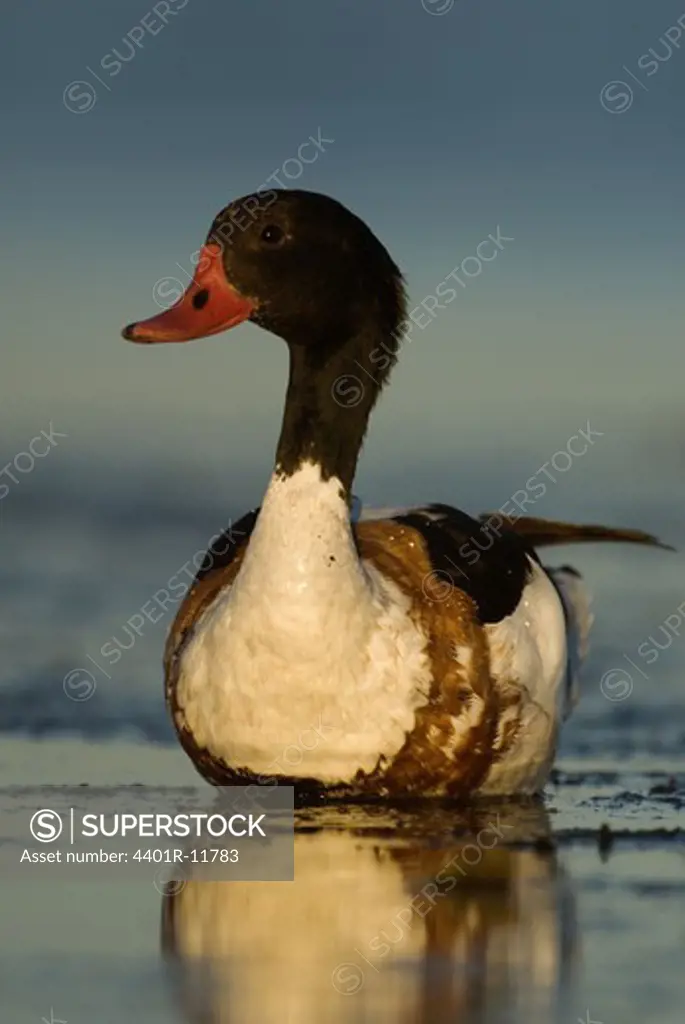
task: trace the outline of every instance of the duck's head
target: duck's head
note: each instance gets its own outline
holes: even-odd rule
[[[388,252],[363,221],[333,199],[317,193],[292,190],[273,190],[241,197],[222,210],[215,219],[202,249],[192,282],[178,302],[160,314],[125,327],[123,337],[139,344],[185,341],[216,334],[249,320],[285,339],[291,347],[307,347],[317,363],[323,364],[349,340],[360,335],[389,338],[396,334],[406,308],[401,274]]]

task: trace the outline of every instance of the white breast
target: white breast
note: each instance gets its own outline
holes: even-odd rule
[[[392,581],[358,558],[339,481],[322,481],[318,465],[306,464],[290,477],[272,479],[243,563],[233,586],[222,592],[200,619],[181,657],[177,700],[196,741],[232,766],[247,769],[256,774],[312,777],[326,783],[350,782],[358,771],[372,772],[380,756],[394,757],[414,725],[415,709],[426,702],[431,678],[425,637],[409,616],[409,600]]]

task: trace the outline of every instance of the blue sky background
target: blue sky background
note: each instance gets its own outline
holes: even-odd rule
[[[333,194],[369,222],[401,264],[416,303],[497,228],[514,239],[407,348],[371,426],[358,488],[376,500],[434,496],[472,506],[459,492],[456,467],[496,458],[500,483],[483,500],[503,499],[588,420],[606,436],[585,479],[576,478],[577,505],[592,510],[593,479],[609,492],[615,479],[641,492],[634,467],[682,469],[683,382],[682,297],[685,43],[649,77],[637,62],[651,47],[668,54],[659,39],[684,11],[682,0],[582,0],[564,4],[533,0],[459,0],[443,15],[428,14],[419,0],[188,1],[161,31],[158,17],[135,57],[114,77],[102,68],[130,50],[121,39],[153,9],[145,0],[122,0],[115,5],[27,0],[2,13],[0,84],[5,99],[1,375],[4,462],[50,422],[70,436],[61,448],[59,473],[87,465],[104,475],[131,464],[160,472],[207,472],[234,497],[236,481],[247,502],[258,498],[271,465],[281,415],[286,369],[286,346],[250,325],[224,336],[183,346],[140,349],[119,339],[121,326],[156,311],[151,289],[161,277],[182,276],[218,208],[259,185],[319,129],[335,142],[292,185]],[[602,86],[618,78],[632,86],[635,101],[622,113],[610,113],[599,102]],[[77,80],[87,80],[98,94],[92,110],[73,114],[63,103],[64,89]],[[608,100],[621,105],[622,86]]]

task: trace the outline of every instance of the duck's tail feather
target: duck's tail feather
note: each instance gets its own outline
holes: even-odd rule
[[[579,543],[596,542],[629,543],[656,547],[666,550],[674,551],[673,547],[662,542],[656,537],[641,530],[609,527],[589,524],[574,524],[531,517],[510,518],[501,516],[497,513],[480,515],[481,522],[493,521],[496,517],[504,520],[504,525],[522,537],[534,547]]]

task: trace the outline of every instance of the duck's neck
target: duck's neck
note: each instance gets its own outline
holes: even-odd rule
[[[356,634],[367,628],[364,619],[370,597],[367,580],[360,563],[350,520],[350,491],[369,415],[392,363],[386,348],[360,335],[341,347],[290,346],[290,376],[275,468],[236,584],[236,598],[245,596],[244,607],[276,609],[272,637],[281,629],[285,635],[301,633],[308,643],[330,625],[328,618],[342,616],[350,630],[356,622]],[[374,353],[386,354],[384,362]]]
[[[394,360],[390,344],[371,334],[360,333],[332,352],[328,344],[301,346],[290,344],[290,372],[282,428],[276,455],[276,473],[290,477],[304,462],[319,465],[324,482],[333,478],[340,482],[345,497],[349,496],[361,447],[370,415],[390,366]]]

